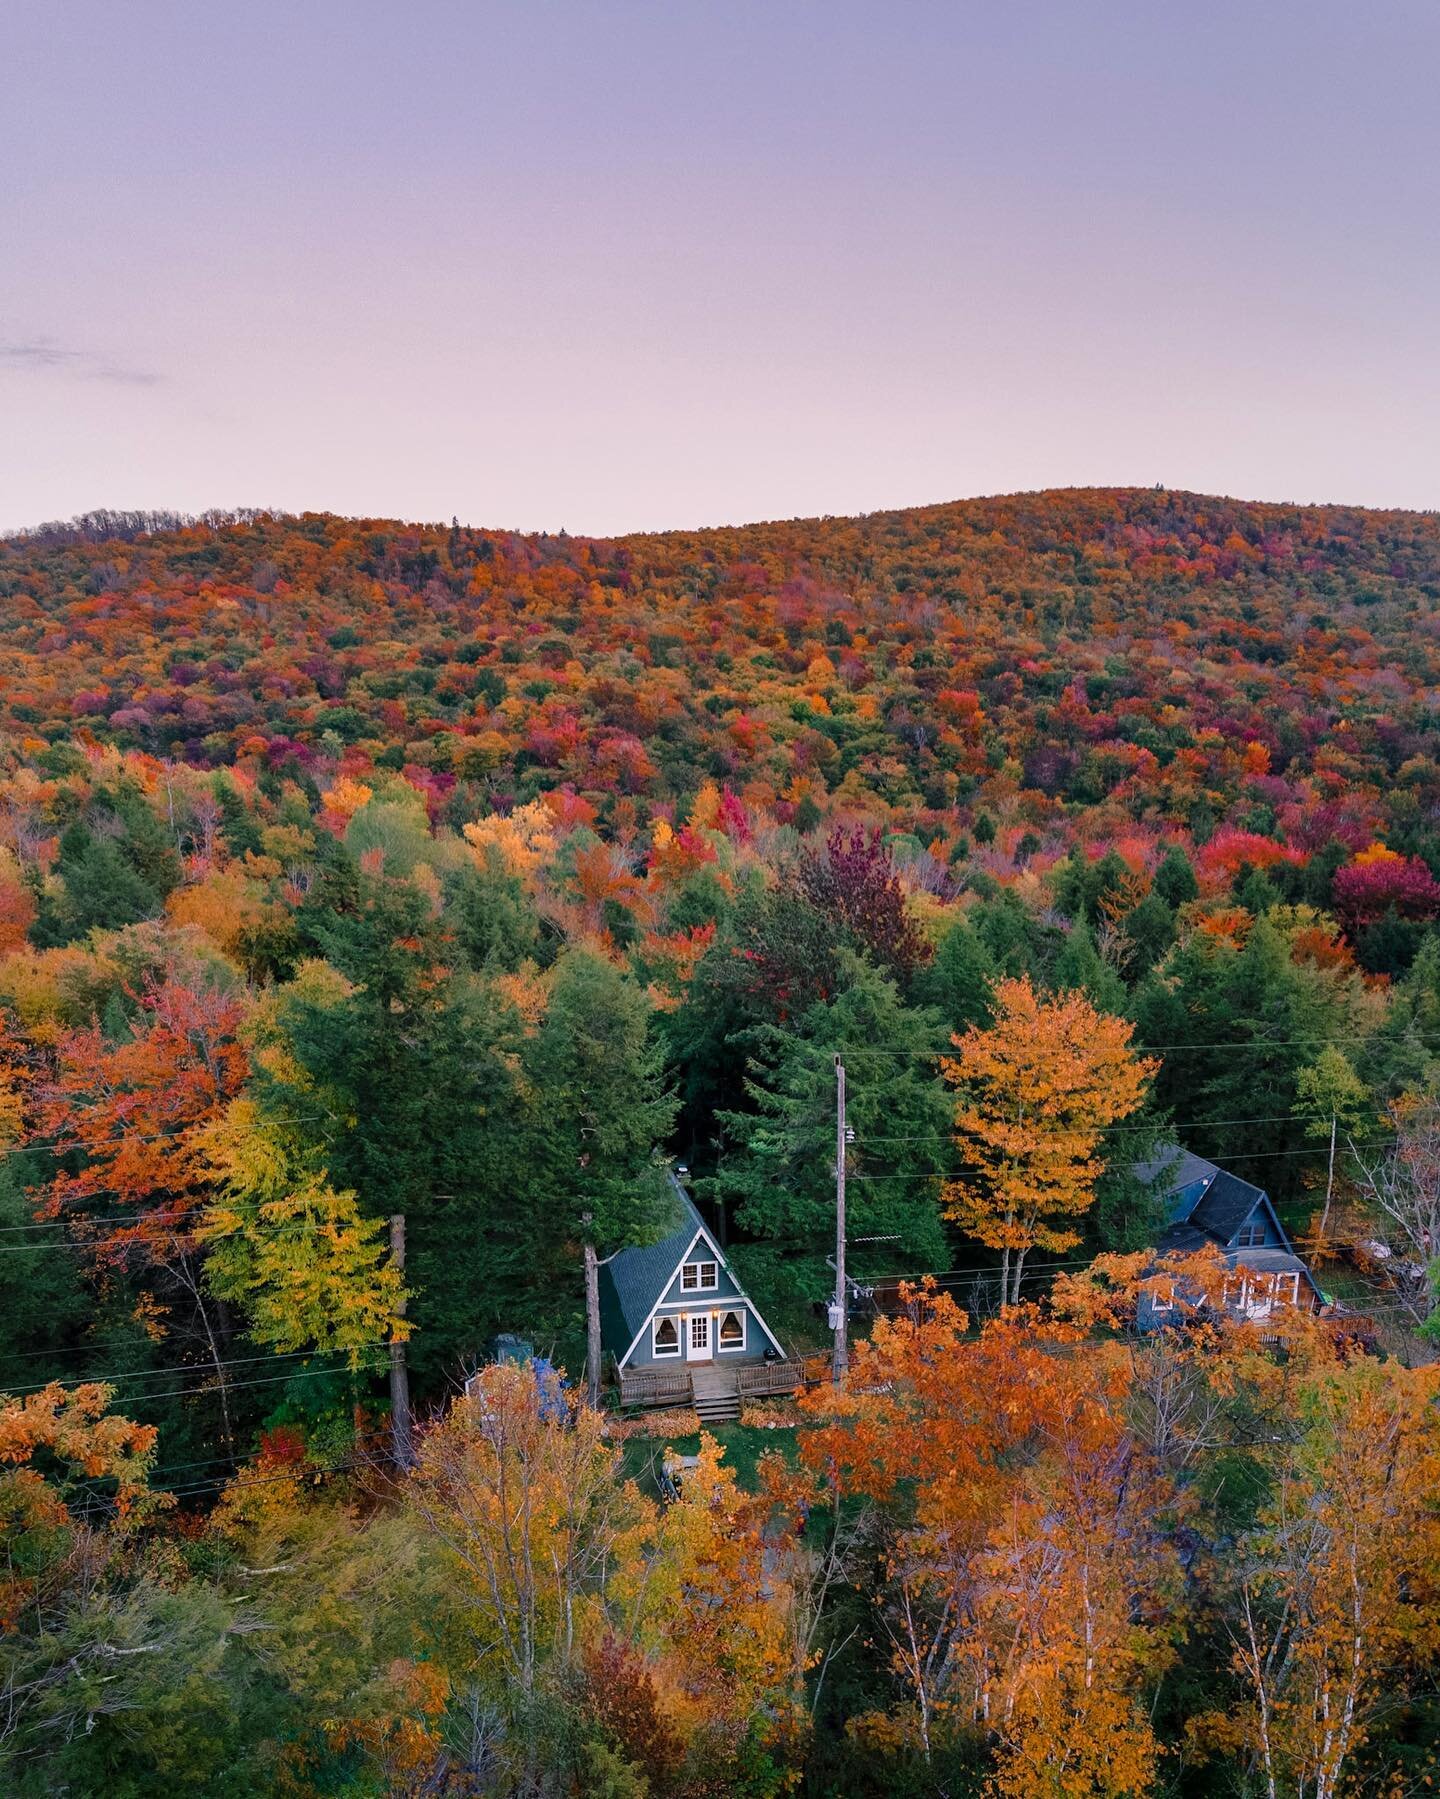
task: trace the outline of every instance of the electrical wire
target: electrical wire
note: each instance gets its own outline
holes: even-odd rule
[[[1232,1129],[1266,1123],[1293,1122],[1293,1112],[1245,1119],[1221,1119],[1204,1122],[1172,1120],[1163,1128],[1151,1124],[1111,1126],[1106,1135],[1151,1133],[1161,1128],[1213,1136],[1230,1133]],[[873,1144],[954,1144],[955,1135],[875,1135],[865,1132],[855,1145],[861,1149]],[[140,1240],[135,1236],[144,1221],[137,1219],[133,1226],[114,1220],[103,1221],[115,1227],[102,1236],[93,1235],[71,1240],[80,1247],[121,1239]],[[66,1217],[0,1227],[0,1234],[64,1230],[82,1215],[71,1214]],[[244,1202],[223,1200],[204,1206],[204,1210],[220,1210],[254,1218],[264,1211],[268,1202]],[[1074,1129],[1038,1125],[1033,1127],[1036,1135],[1086,1137],[1092,1134]],[[289,1229],[323,1228],[324,1221],[295,1221]],[[206,1242],[235,1232],[207,1232]],[[1313,1151],[1275,1152],[1324,1154],[1323,1146],[1317,1145]],[[0,1255],[13,1246],[25,1250],[34,1245],[0,1246]]]
[[[8,1156],[47,1150],[57,1155],[104,1147],[161,1141],[176,1142],[182,1132],[199,1128],[200,1120],[177,1124],[172,1130],[148,1134],[124,1134],[120,1136],[87,1141],[81,1138],[36,1140],[13,1146],[0,1153]],[[334,1115],[322,1115],[316,1114],[287,1118],[279,1122],[290,1124],[334,1122]]]
[[[139,1217],[133,1224],[99,1234],[33,1243],[0,1245],[0,1254],[27,1254],[59,1249],[75,1251],[87,1250],[113,1242],[142,1245],[151,1240],[146,1233],[154,1230],[154,1221]],[[284,1229],[304,1234],[333,1229],[333,1225],[325,1219],[298,1219],[284,1223]],[[246,1227],[242,1224],[229,1229],[205,1231],[203,1242],[207,1244],[240,1234]],[[176,1228],[175,1223],[168,1223],[165,1229],[165,1239],[173,1241],[186,1233]]]
[[[303,1480],[308,1476],[322,1476],[355,1471],[375,1465],[366,1457],[355,1457],[329,1465],[297,1464],[293,1469],[264,1476],[223,1478],[174,1489],[157,1489],[176,1499],[191,1497],[201,1493],[224,1490],[235,1491],[287,1481]],[[84,1517],[90,1517],[110,1509],[111,1501],[88,1486],[85,1490],[89,1502],[68,1508]]]
[[[1120,1124],[1106,1128],[1102,1135],[1108,1139],[1112,1135],[1158,1133],[1170,1130],[1204,1134],[1267,1123],[1292,1123],[1309,1121],[1297,1120],[1294,1111],[1252,1118],[1220,1119],[1205,1121],[1170,1119],[1160,1126],[1153,1122],[1128,1125]],[[876,1143],[941,1143],[954,1141],[954,1133],[942,1135],[878,1135],[857,1130],[857,1141],[861,1147]],[[1064,1136],[1093,1136],[1090,1131],[1037,1124],[1030,1128],[1037,1134]],[[1440,1110],[1440,1104],[1432,1103],[1414,1108],[1416,1113],[1433,1114]],[[1315,1153],[1326,1154],[1326,1146],[1317,1141]]]
[[[1279,1048],[1354,1044],[1417,1043],[1431,1047],[1440,1046],[1440,1035],[1403,1031],[1394,1033],[1351,1031],[1340,1035],[1316,1035],[1292,1038],[1256,1038],[1156,1044],[1133,1038],[1128,1047],[1139,1054],[1162,1054],[1219,1050],[1248,1050],[1254,1053]],[[837,1052],[815,1045],[810,1047],[827,1058],[837,1053],[844,1057],[883,1057],[899,1059],[916,1058],[932,1060],[942,1057],[953,1059],[957,1045],[951,1044],[936,1048],[894,1049],[855,1044]]]
[[[249,1388],[314,1378],[330,1378],[351,1373],[381,1373],[389,1366],[385,1361],[368,1365],[360,1363],[353,1371],[347,1368],[291,1371],[260,1379],[226,1383],[225,1392],[233,1392]],[[127,1407],[146,1404],[155,1399],[178,1397],[193,1397],[206,1392],[205,1388],[176,1388],[120,1396]]]
[[[945,1172],[886,1173],[869,1174],[847,1171],[847,1181],[948,1180],[958,1175],[988,1173],[993,1171],[984,1167],[967,1166]],[[1304,1148],[1300,1149],[1228,1153],[1225,1161],[1265,1161],[1296,1156],[1316,1156],[1324,1153],[1323,1148]],[[1383,1147],[1399,1140],[1393,1133],[1387,1136],[1359,1140],[1355,1147]]]
[[[89,1385],[155,1378],[171,1378],[193,1372],[207,1377],[219,1370],[301,1357],[312,1357],[322,1354],[343,1354],[349,1351],[319,1351],[311,1349],[275,1351],[253,1356],[239,1357],[173,1367],[123,1371],[104,1371],[74,1378],[72,1387],[65,1380],[38,1382],[29,1386],[7,1388],[7,1393],[11,1398],[46,1390],[58,1385],[70,1391]],[[388,1349],[388,1342],[378,1341],[355,1345],[355,1351]]]

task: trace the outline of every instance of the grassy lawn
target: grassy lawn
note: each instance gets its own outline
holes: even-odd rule
[[[762,1454],[773,1450],[793,1462],[795,1454],[794,1430],[783,1428],[770,1429],[734,1423],[716,1426],[711,1433],[723,1449],[725,1463],[734,1469],[742,1487],[752,1492],[758,1489],[758,1465]],[[623,1470],[650,1496],[658,1495],[658,1476],[664,1454],[670,1448],[683,1455],[696,1454],[700,1444],[699,1433],[672,1437],[632,1437],[623,1444]]]

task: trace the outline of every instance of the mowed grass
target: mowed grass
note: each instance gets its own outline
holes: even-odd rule
[[[767,1452],[776,1452],[792,1464],[796,1458],[795,1431],[791,1428],[768,1428],[735,1423],[716,1426],[709,1432],[723,1449],[725,1464],[734,1470],[741,1486],[750,1493],[759,1490],[759,1461]],[[622,1465],[625,1474],[636,1481],[647,1495],[656,1496],[659,1492],[659,1477],[664,1456],[669,1449],[686,1456],[697,1452],[700,1445],[699,1432],[673,1437],[631,1437],[622,1445]]]

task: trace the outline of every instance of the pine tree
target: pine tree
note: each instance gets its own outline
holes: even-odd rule
[[[847,1118],[856,1140],[847,1152],[849,1233],[852,1239],[884,1239],[856,1256],[855,1268],[934,1270],[943,1264],[945,1248],[937,1201],[937,1175],[947,1167],[949,1108],[943,1086],[923,1051],[942,1043],[945,1029],[937,1011],[904,1006],[892,981],[851,957],[843,990],[834,1001],[814,1007],[793,1031],[771,1027],[755,1032],[746,1107],[720,1115],[728,1143],[719,1171],[706,1190],[735,1211],[736,1221],[756,1243],[736,1250],[741,1265],[750,1272],[759,1295],[818,1300],[833,1289],[833,1274],[824,1261],[835,1241],[835,1055],[843,1055],[847,1076]]]

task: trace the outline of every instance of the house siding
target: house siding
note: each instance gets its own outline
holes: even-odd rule
[[[718,1286],[710,1289],[685,1290],[682,1285],[683,1263],[678,1266],[659,1303],[662,1308],[678,1305],[714,1305],[722,1299],[732,1300],[741,1298],[738,1285],[723,1262],[718,1262]],[[685,1258],[686,1262],[717,1260],[702,1241],[693,1253]]]
[[[762,1360],[769,1354],[784,1354],[780,1344],[766,1331],[761,1316],[727,1266],[725,1256],[678,1180],[671,1174],[678,1219],[677,1229],[659,1242],[622,1251],[601,1263],[599,1274],[602,1340],[606,1354],[622,1369],[683,1368],[689,1364],[688,1354],[654,1357],[652,1321],[663,1314],[678,1318],[702,1310],[714,1315],[712,1334],[714,1360],[720,1364]],[[745,1316],[745,1349],[719,1350],[720,1316],[734,1309]],[[685,1290],[682,1283],[685,1264],[710,1261],[717,1265],[717,1283],[714,1288]]]
[[[685,1303],[661,1304],[655,1317],[669,1316],[678,1320],[694,1311],[705,1310],[715,1314],[712,1324],[712,1341],[718,1345],[720,1315],[729,1310],[742,1310],[746,1315],[746,1342],[744,1351],[716,1352],[714,1359],[720,1363],[761,1361],[771,1344],[748,1301],[734,1292],[728,1295],[686,1296]],[[652,1350],[653,1334],[651,1326],[647,1325],[626,1364],[629,1369],[656,1367],[685,1368],[689,1363],[687,1355],[655,1357]]]
[[[1158,1235],[1157,1250],[1163,1254],[1192,1254],[1206,1248],[1218,1249],[1231,1268],[1245,1264],[1247,1257],[1263,1258],[1266,1265],[1252,1272],[1261,1277],[1298,1275],[1297,1303],[1312,1308],[1323,1303],[1321,1293],[1303,1259],[1296,1255],[1266,1191],[1173,1145],[1148,1163],[1136,1166],[1141,1178],[1159,1184],[1172,1177],[1175,1183],[1167,1193],[1170,1224]],[[1153,1328],[1172,1315],[1145,1298],[1140,1305],[1138,1322],[1142,1328]],[[1241,1242],[1245,1230],[1258,1226],[1261,1232],[1254,1242]]]
[[[1226,1248],[1239,1249],[1243,1247],[1287,1247],[1279,1231],[1278,1225],[1272,1218],[1267,1207],[1262,1204],[1257,1206],[1236,1232]],[[1258,1241],[1242,1245],[1241,1239],[1246,1229],[1255,1226],[1261,1227],[1263,1233]]]

